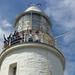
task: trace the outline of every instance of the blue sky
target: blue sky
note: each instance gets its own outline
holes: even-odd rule
[[[52,27],[53,25],[52,29],[53,35],[55,37],[67,31],[70,31],[70,33],[68,33],[68,34],[56,39],[56,42],[58,47],[63,53],[65,57],[66,61],[66,66],[64,75],[75,75],[75,69],[74,71],[75,67],[75,0],[0,0],[0,52],[2,51],[3,39],[3,34],[6,34],[6,36],[12,32],[13,30],[13,26],[16,16],[17,16],[21,13],[31,4],[35,4],[39,3],[41,4],[40,8],[48,15],[52,22]]]

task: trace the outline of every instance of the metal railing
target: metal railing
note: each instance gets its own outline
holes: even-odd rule
[[[43,43],[51,45],[54,45],[54,41],[52,37],[49,35],[47,35],[47,34],[40,31],[36,31],[28,30],[27,31],[17,32],[16,31],[12,34],[11,34],[6,38],[4,35],[4,49],[6,49],[12,46],[17,44],[28,43]]]
[[[13,45],[22,43],[35,42],[35,43],[39,42],[40,43],[41,42],[41,38],[40,37],[39,32],[32,33],[32,31],[26,32],[16,32],[15,30],[14,34],[10,34],[9,37],[6,38],[4,35],[4,48],[6,49]]]

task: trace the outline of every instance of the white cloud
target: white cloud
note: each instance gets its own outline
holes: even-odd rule
[[[0,36],[1,36],[0,38],[1,40],[3,36],[1,35],[6,34],[7,37],[10,32],[10,30],[8,30],[8,28],[11,28],[11,24],[5,19],[3,20],[1,20],[0,23]],[[7,29],[6,29],[6,28],[7,28]]]
[[[0,54],[2,52],[3,46],[3,42],[1,40],[0,42]]]
[[[0,29],[0,40],[3,40],[3,35],[5,34],[7,37],[10,33],[9,29],[8,31],[4,30],[1,28]]]
[[[67,44],[73,40],[75,40],[74,38],[75,36],[73,35],[75,35],[73,30],[75,29],[75,1],[73,0],[46,0],[46,1],[48,4],[48,6],[45,10],[46,13],[50,16],[52,16],[53,20],[58,24],[54,26],[60,25],[58,29],[62,29],[64,31],[62,32],[70,31],[71,29],[72,33],[71,31],[71,34],[66,34],[68,35],[64,36],[64,42],[68,43]],[[59,31],[61,35],[63,33]],[[69,37],[69,38],[68,39],[68,37]]]
[[[75,13],[74,15],[75,11],[75,1],[73,0],[61,0],[63,1],[59,0],[47,0],[48,6],[45,11],[46,11],[46,13],[50,16],[51,15],[56,22],[60,24],[58,25],[62,25],[60,26],[64,28],[64,30],[71,29],[73,27],[75,27]]]
[[[73,12],[75,12],[75,8],[74,8],[75,7],[75,0],[64,0],[63,4],[64,3],[64,5],[69,8],[72,9]],[[74,9],[74,10],[73,10]]]
[[[74,42],[75,42],[75,30],[72,30],[74,31],[70,31],[72,32],[64,36],[64,40],[65,44],[70,44]]]
[[[75,62],[66,62],[66,70],[64,74],[65,75],[75,75],[75,65],[74,67],[75,63]]]
[[[11,27],[11,25],[5,18],[1,23],[3,28]]]
[[[0,18],[1,19],[0,22],[0,53],[2,51],[3,45],[3,36],[5,33],[6,37],[10,34],[10,30],[8,30],[8,28],[11,28],[11,24],[5,19],[4,20]],[[6,28],[7,28],[7,29],[6,29]]]
[[[68,75],[75,75],[75,70],[74,72],[75,68],[75,59],[74,61],[75,55],[75,42],[74,44],[75,40],[75,0],[44,0],[47,2],[48,6],[45,10],[45,11],[47,14],[48,15],[52,17],[52,18],[57,24],[53,26],[57,26],[54,28],[57,28],[61,35],[63,31],[64,32],[69,31],[72,31],[68,34],[67,34],[63,37],[61,38],[63,38],[62,41],[60,40],[58,40],[62,42],[61,43],[61,45],[64,45],[62,46],[61,47],[65,55],[67,61],[65,62],[67,62],[66,65],[65,73],[63,74]],[[61,32],[60,28],[61,30],[62,28],[62,32]],[[56,31],[55,32],[56,34]]]

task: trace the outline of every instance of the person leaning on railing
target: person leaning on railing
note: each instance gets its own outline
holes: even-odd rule
[[[34,40],[35,38],[34,42],[40,42],[39,35],[39,31],[36,31],[34,35]]]
[[[16,32],[16,30],[12,36],[12,40],[11,45],[18,43],[20,43],[21,37],[20,39],[19,32]]]
[[[8,41],[6,37],[5,36],[4,34],[4,47],[5,49],[8,45]]]
[[[33,42],[33,37],[31,29],[29,32],[28,38],[28,42]]]

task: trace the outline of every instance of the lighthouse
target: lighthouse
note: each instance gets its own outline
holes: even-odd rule
[[[51,30],[52,26],[51,22],[49,18],[42,10],[37,7],[39,6],[33,5],[29,7],[26,10],[16,18],[15,22],[13,28],[14,26],[14,33],[12,33],[6,38],[4,35],[4,49],[2,53],[0,55],[0,75],[64,75],[65,61],[63,54],[55,47],[55,42],[54,38],[51,33]]]

